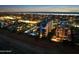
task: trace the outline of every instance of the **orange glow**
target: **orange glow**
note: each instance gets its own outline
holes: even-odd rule
[[[65,28],[57,27],[55,33],[55,34],[52,38],[51,40],[56,42],[60,42],[67,38],[69,38],[71,34],[71,30],[69,28]]]
[[[23,20],[19,20],[19,22],[31,23],[34,24],[38,23],[40,21],[35,21]]]
[[[4,19],[14,19],[14,18],[9,16],[5,16]]]
[[[56,42],[60,42],[62,38],[54,36],[52,36],[54,37],[50,40]]]

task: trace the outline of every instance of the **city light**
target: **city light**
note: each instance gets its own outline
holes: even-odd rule
[[[30,23],[35,24],[41,22],[39,21],[35,21],[23,20],[19,20],[18,22]]]
[[[21,9],[15,8],[10,9],[8,8],[7,10],[7,8],[3,10],[2,8],[0,11],[5,11],[5,10],[8,12],[0,12],[0,44],[1,42],[0,49],[2,46],[4,50],[6,48],[7,48],[8,45],[15,54],[16,50],[16,49],[20,49],[17,52],[19,51],[25,53],[27,52],[27,54],[29,50],[32,50],[32,54],[33,52],[36,53],[53,53],[51,52],[57,53],[61,52],[66,53],[71,51],[72,54],[73,50],[73,47],[75,51],[77,48],[77,53],[79,53],[79,14],[78,10],[79,12],[79,6],[78,9],[72,8],[68,8],[62,7],[64,8],[58,8],[58,7],[54,9],[55,8],[46,8],[48,7],[43,8],[39,7],[35,9],[34,10],[32,6],[32,8],[28,8],[24,9],[20,8]],[[4,45],[4,43],[6,47],[3,47]],[[31,45],[32,47],[32,48],[30,47]],[[11,12],[12,11],[14,12]],[[8,42],[9,41],[11,42]],[[10,45],[12,46],[9,46]]]

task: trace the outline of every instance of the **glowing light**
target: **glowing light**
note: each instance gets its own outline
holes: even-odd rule
[[[8,16],[3,17],[6,19],[13,19],[15,18]]]
[[[52,38],[51,41],[58,42],[60,42],[60,38]]]
[[[19,22],[31,23],[34,24],[38,23],[40,21],[35,21],[23,20],[19,20]]]

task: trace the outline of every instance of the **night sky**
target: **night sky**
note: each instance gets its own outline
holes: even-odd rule
[[[0,5],[0,8],[79,8],[79,5]]]
[[[79,5],[0,5],[0,12],[79,12]]]

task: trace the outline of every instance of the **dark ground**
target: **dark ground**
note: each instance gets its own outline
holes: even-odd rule
[[[0,28],[0,53],[4,53],[19,54],[78,54],[79,52],[79,46],[76,45],[71,42],[68,42],[66,41],[62,43],[58,43],[52,42],[48,39],[47,38],[39,39],[35,37],[29,36],[25,34],[16,33],[12,33],[5,30],[1,30]],[[8,51],[10,52],[5,52]]]

